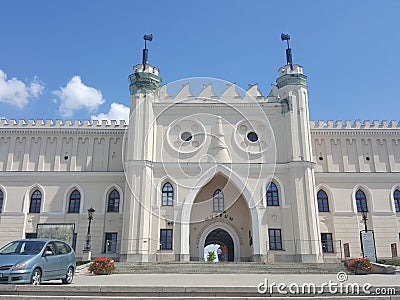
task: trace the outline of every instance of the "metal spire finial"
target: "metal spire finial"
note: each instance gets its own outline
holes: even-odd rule
[[[292,59],[292,50],[289,45],[290,36],[291,35],[282,33],[281,36],[281,40],[284,41],[286,40],[287,41],[287,45],[286,54],[287,64],[290,65],[291,70],[293,70]]]
[[[151,34],[145,34],[143,38],[144,38],[145,46],[143,50],[142,65],[143,63],[143,70],[145,70],[145,66],[147,62],[148,64],[148,56],[147,41],[152,41],[153,37],[153,35]]]

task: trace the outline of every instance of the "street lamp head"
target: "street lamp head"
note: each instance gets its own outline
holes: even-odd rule
[[[88,216],[91,221],[93,219],[93,215],[95,211],[95,209],[91,207],[87,210],[88,212]]]
[[[290,40],[290,36],[291,35],[282,33],[281,36],[281,40],[283,41],[288,40],[286,41]]]
[[[361,213],[363,220],[367,220],[368,212],[364,210],[361,212]]]
[[[153,37],[153,35],[151,34],[145,34],[143,38],[144,38],[145,41],[152,41]]]

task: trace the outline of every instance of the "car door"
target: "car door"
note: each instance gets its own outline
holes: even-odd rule
[[[59,267],[57,273],[60,278],[65,276],[67,272],[69,264],[69,261],[68,250],[65,244],[66,243],[64,243],[60,241],[55,241],[56,249],[56,254],[58,257],[59,264],[58,267]]]
[[[43,260],[42,264],[43,274],[42,273],[43,280],[53,279],[57,278],[59,271],[59,259],[57,255],[56,254],[56,248],[53,242],[48,242],[47,246],[46,244],[45,250],[43,254]],[[46,255],[46,251],[51,251],[52,255]]]

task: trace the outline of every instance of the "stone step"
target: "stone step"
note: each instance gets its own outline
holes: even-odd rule
[[[189,274],[194,273],[202,273],[206,274],[211,273],[232,273],[255,274],[259,273],[272,274],[288,274],[292,273],[301,274],[333,274],[345,270],[344,264],[332,263],[325,263],[321,264],[311,263],[235,263],[209,263],[205,262],[183,263],[179,262],[173,263],[136,263],[118,262],[116,264],[117,272],[126,274],[133,273],[185,273]]]

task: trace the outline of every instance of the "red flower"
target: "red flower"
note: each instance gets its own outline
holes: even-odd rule
[[[104,273],[109,274],[113,273],[115,270],[115,264],[113,259],[111,258],[102,258],[98,257],[100,258],[95,258],[94,260],[89,266],[88,270],[93,273],[96,274],[100,274]]]

